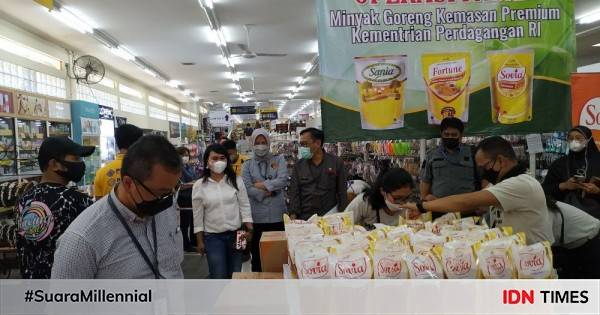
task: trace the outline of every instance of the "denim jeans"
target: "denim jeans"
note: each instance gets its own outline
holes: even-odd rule
[[[230,232],[218,233],[204,233],[204,238],[206,254],[208,262],[210,277],[212,279],[231,279],[234,272],[240,272],[241,270],[243,257],[243,251],[236,250],[234,244],[236,236],[236,231],[228,231]]]

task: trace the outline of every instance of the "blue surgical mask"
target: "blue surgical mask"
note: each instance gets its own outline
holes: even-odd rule
[[[299,158],[302,159],[310,159],[313,157],[313,153],[311,151],[309,147],[299,147]]]

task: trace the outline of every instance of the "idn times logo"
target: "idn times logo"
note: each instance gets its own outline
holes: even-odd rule
[[[586,290],[540,290],[536,292],[535,290],[523,290],[510,289],[502,291],[502,304],[508,305],[529,304],[536,304],[540,303],[545,304],[586,304],[589,300],[588,296],[589,292]]]

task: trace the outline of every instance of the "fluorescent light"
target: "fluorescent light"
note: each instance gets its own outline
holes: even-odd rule
[[[120,47],[114,47],[110,48],[110,51],[115,55],[128,61],[133,61],[135,58],[135,56],[130,53],[125,49],[124,48],[119,46]]]
[[[303,85],[306,81],[306,77],[302,77],[298,82],[299,85]]]
[[[578,19],[580,24],[587,24],[596,23],[594,22],[600,21],[600,10],[596,10],[596,11],[591,12],[582,16]]]
[[[152,70],[147,68],[145,68],[144,71],[145,72],[150,75],[156,78],[158,77],[158,74]]]
[[[64,8],[51,10],[50,14],[64,24],[84,34],[87,33],[93,33],[93,27],[88,24],[72,13]]]
[[[58,70],[61,70],[62,64],[60,60],[35,49],[12,40],[4,37],[0,36],[0,49],[15,55],[26,58],[32,61],[49,66]]]
[[[593,47],[600,47],[600,43],[593,45]]]
[[[171,80],[167,82],[167,85],[173,88],[178,88],[182,83],[179,81],[175,80]]]
[[[212,38],[215,43],[216,44],[221,47],[225,47],[226,45],[226,41],[222,32],[220,29],[215,29],[213,30],[212,31]]]
[[[313,64],[311,63],[307,63],[309,64],[306,64],[305,68],[304,68],[306,72],[310,72],[311,68],[312,70]]]
[[[212,0],[198,0],[198,1],[200,5],[209,9],[213,9],[214,5]]]
[[[165,102],[155,97],[151,96],[148,97],[149,102],[150,102],[157,105],[165,107],[163,106],[165,106]]]
[[[298,93],[299,89],[300,91],[300,86],[295,86],[292,90],[292,91],[294,94]]]
[[[236,82],[239,81],[240,78],[238,73],[236,72],[232,72],[231,75],[232,80]]]

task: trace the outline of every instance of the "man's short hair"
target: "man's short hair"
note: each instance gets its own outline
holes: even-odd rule
[[[323,146],[325,142],[325,138],[324,133],[322,130],[315,128],[311,128],[313,127],[305,129],[299,134],[302,135],[306,133],[310,133],[311,137],[314,141],[319,140],[321,141],[321,146]]]
[[[464,132],[464,126],[463,122],[459,119],[454,117],[448,117],[443,119],[440,125],[440,131],[443,132],[447,129],[450,128],[458,129],[461,134]]]
[[[155,135],[148,135],[142,137],[133,145],[129,149],[123,161],[121,172],[122,176],[129,176],[139,181],[146,181],[151,175],[152,169],[154,165],[158,164],[175,173],[181,171],[182,165],[182,161],[174,146],[163,136]]]
[[[233,140],[227,140],[222,143],[222,144],[226,149],[227,150],[237,150],[237,145],[235,141]]]
[[[489,157],[489,158],[494,159],[501,155],[508,159],[515,161],[517,160],[515,152],[510,142],[503,138],[499,136],[492,136],[494,137],[489,137],[481,141],[476,148],[476,152],[481,151]]]
[[[129,124],[125,124],[118,127],[115,132],[115,136],[117,147],[120,149],[129,149],[130,146],[143,136],[143,131],[138,127],[134,125]]]

